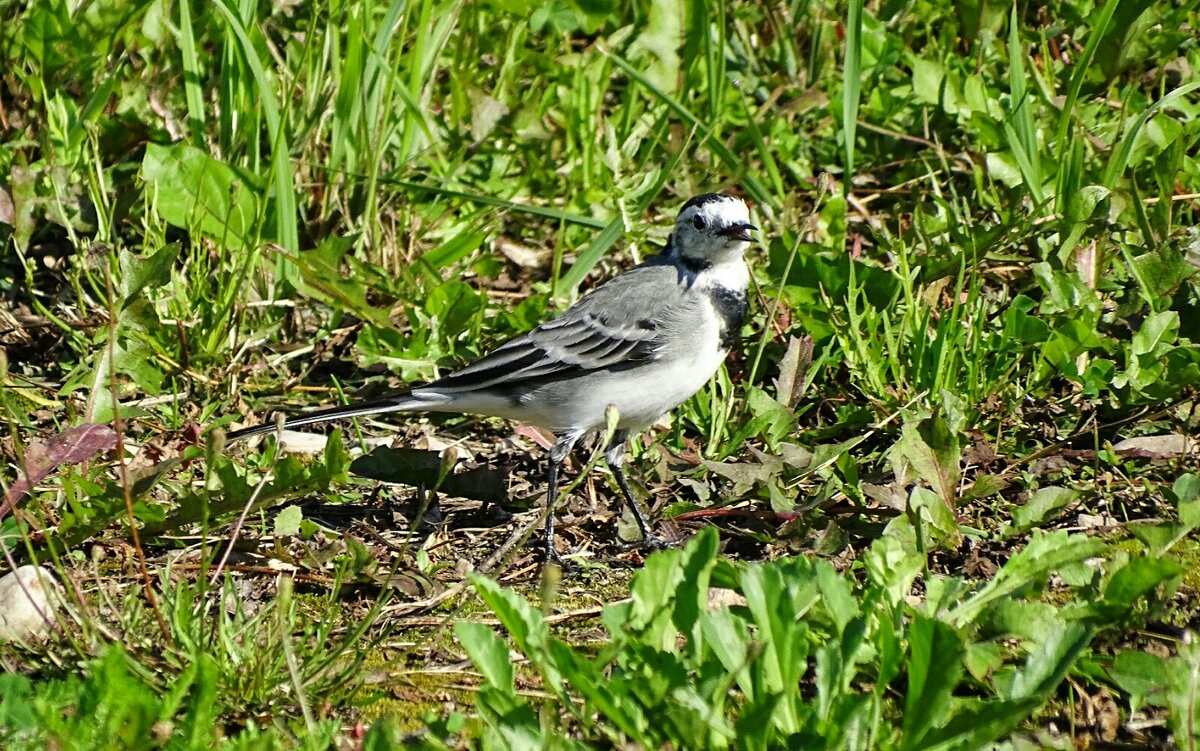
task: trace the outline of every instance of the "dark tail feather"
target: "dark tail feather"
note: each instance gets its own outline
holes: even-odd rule
[[[423,405],[420,399],[412,396],[409,391],[379,400],[319,410],[290,417],[285,420],[283,428],[292,429],[348,418],[401,411],[420,410]],[[229,433],[226,438],[230,441],[274,432],[277,424],[273,421]]]

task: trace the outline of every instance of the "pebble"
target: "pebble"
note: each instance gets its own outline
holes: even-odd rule
[[[62,601],[61,590],[52,573],[43,567],[26,564],[0,578],[0,643],[15,641],[31,641],[46,636],[56,619],[56,609]]]

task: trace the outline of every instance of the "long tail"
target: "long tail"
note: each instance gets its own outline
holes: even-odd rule
[[[424,410],[432,406],[431,401],[414,395],[410,392],[404,392],[380,400],[319,410],[290,417],[285,420],[283,427],[287,429],[298,428],[337,420],[383,413]],[[277,428],[274,421],[228,433],[227,439],[231,441],[272,432]]]

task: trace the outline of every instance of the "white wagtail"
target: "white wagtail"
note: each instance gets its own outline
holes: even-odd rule
[[[644,545],[661,546],[635,500],[622,469],[629,432],[644,429],[699,390],[711,378],[738,337],[747,309],[748,270],[742,258],[754,230],[744,201],[728,195],[709,193],[690,198],[681,209],[664,251],[596,288],[559,316],[511,340],[470,365],[434,381],[384,399],[311,412],[286,419],[284,428],[296,428],[340,419],[384,413],[425,411],[478,414],[506,418],[547,428],[557,436],[548,457],[545,541],[547,558],[559,558],[552,541],[559,466],[582,436],[605,429],[607,407],[617,408],[618,425],[604,456],[643,536]],[[276,424],[267,423],[228,434],[233,439],[272,432]]]

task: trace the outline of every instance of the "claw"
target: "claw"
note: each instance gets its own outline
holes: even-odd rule
[[[552,564],[557,566],[564,572],[571,572],[580,570],[580,565],[573,560],[560,554],[555,548],[551,547],[544,552],[543,565]]]

